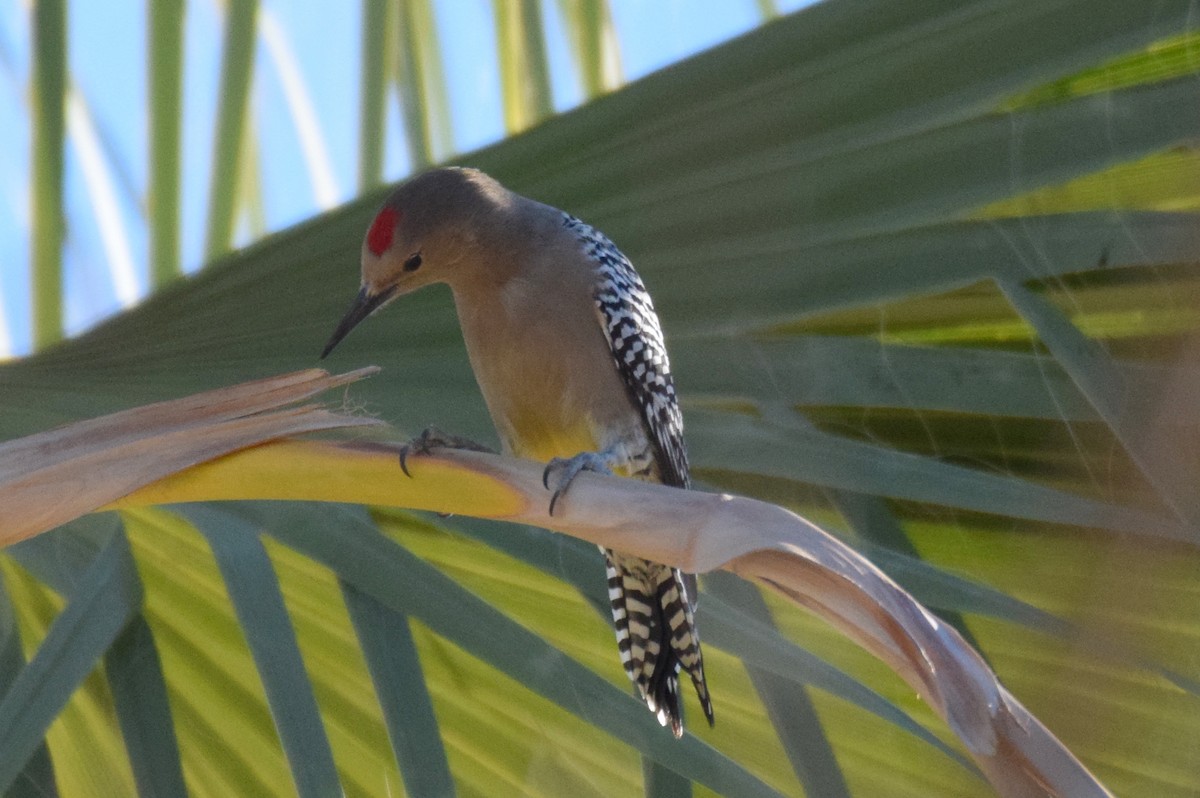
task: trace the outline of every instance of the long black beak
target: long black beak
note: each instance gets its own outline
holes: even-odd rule
[[[320,358],[324,359],[351,330],[393,296],[396,290],[396,286],[392,286],[372,295],[367,288],[363,287],[347,312],[338,325],[322,352]]]

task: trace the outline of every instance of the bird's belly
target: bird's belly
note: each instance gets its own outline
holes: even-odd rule
[[[608,377],[576,382],[558,379],[552,371],[543,370],[536,375],[529,373],[525,381],[517,381],[522,390],[510,390],[499,396],[485,394],[490,413],[507,450],[515,456],[545,462],[555,457],[568,458],[583,452],[602,452],[620,443],[636,446],[644,437],[636,416],[631,413],[622,387],[612,374],[612,385],[607,385]],[[624,411],[618,418],[606,409],[619,407]],[[617,468],[617,474],[625,469]]]
[[[543,414],[529,412],[507,417],[505,425],[511,432],[505,434],[509,448],[516,456],[544,462],[555,457],[569,457],[582,452],[598,450],[600,444],[591,424],[584,418],[574,420],[568,424],[554,423]]]
[[[548,425],[541,423],[542,419],[534,418],[519,422],[522,432],[511,437],[505,436],[509,451],[516,456],[541,462],[547,462],[554,458],[569,458],[584,452],[605,453],[612,445],[613,434],[605,435],[586,422],[570,425]],[[619,476],[630,476],[635,472],[633,459],[618,457],[611,464],[612,472]]]
[[[603,452],[615,446],[635,448],[646,439],[639,413],[634,407],[612,359],[612,354],[589,293],[564,294],[551,303],[535,302],[515,286],[506,288],[500,303],[489,306],[489,313],[459,314],[474,373],[493,421],[506,450],[517,456],[544,462],[556,457],[568,458],[583,452]]]

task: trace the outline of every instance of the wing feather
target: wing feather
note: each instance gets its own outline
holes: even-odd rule
[[[564,224],[577,235],[587,255],[596,262],[600,277],[595,294],[598,317],[605,330],[615,364],[633,402],[641,411],[654,451],[662,483],[678,487],[690,487],[689,465],[683,434],[683,421],[661,328],[651,297],[629,259],[603,234],[572,216],[564,213]]]

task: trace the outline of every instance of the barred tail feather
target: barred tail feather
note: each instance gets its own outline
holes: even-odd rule
[[[675,736],[680,737],[683,731],[681,702],[677,674],[683,668],[690,676],[709,724],[713,724],[713,711],[704,675],[702,654],[693,616],[693,603],[685,575],[675,569],[605,550],[609,593],[620,656],[624,669],[647,705],[663,726],[670,726]]]

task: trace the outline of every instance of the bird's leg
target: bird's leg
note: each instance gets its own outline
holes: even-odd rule
[[[613,467],[619,464],[620,458],[614,450],[601,452],[583,452],[569,458],[554,458],[549,461],[543,473],[543,485],[550,490],[551,475],[555,473],[553,492],[549,506],[549,513],[552,517],[557,502],[565,493],[578,474],[584,471],[613,475]]]
[[[399,461],[401,468],[405,475],[411,477],[407,467],[407,458],[412,454],[421,455],[428,454],[436,449],[445,448],[496,453],[492,449],[467,438],[446,433],[430,425],[419,435],[400,447],[399,454]]]

